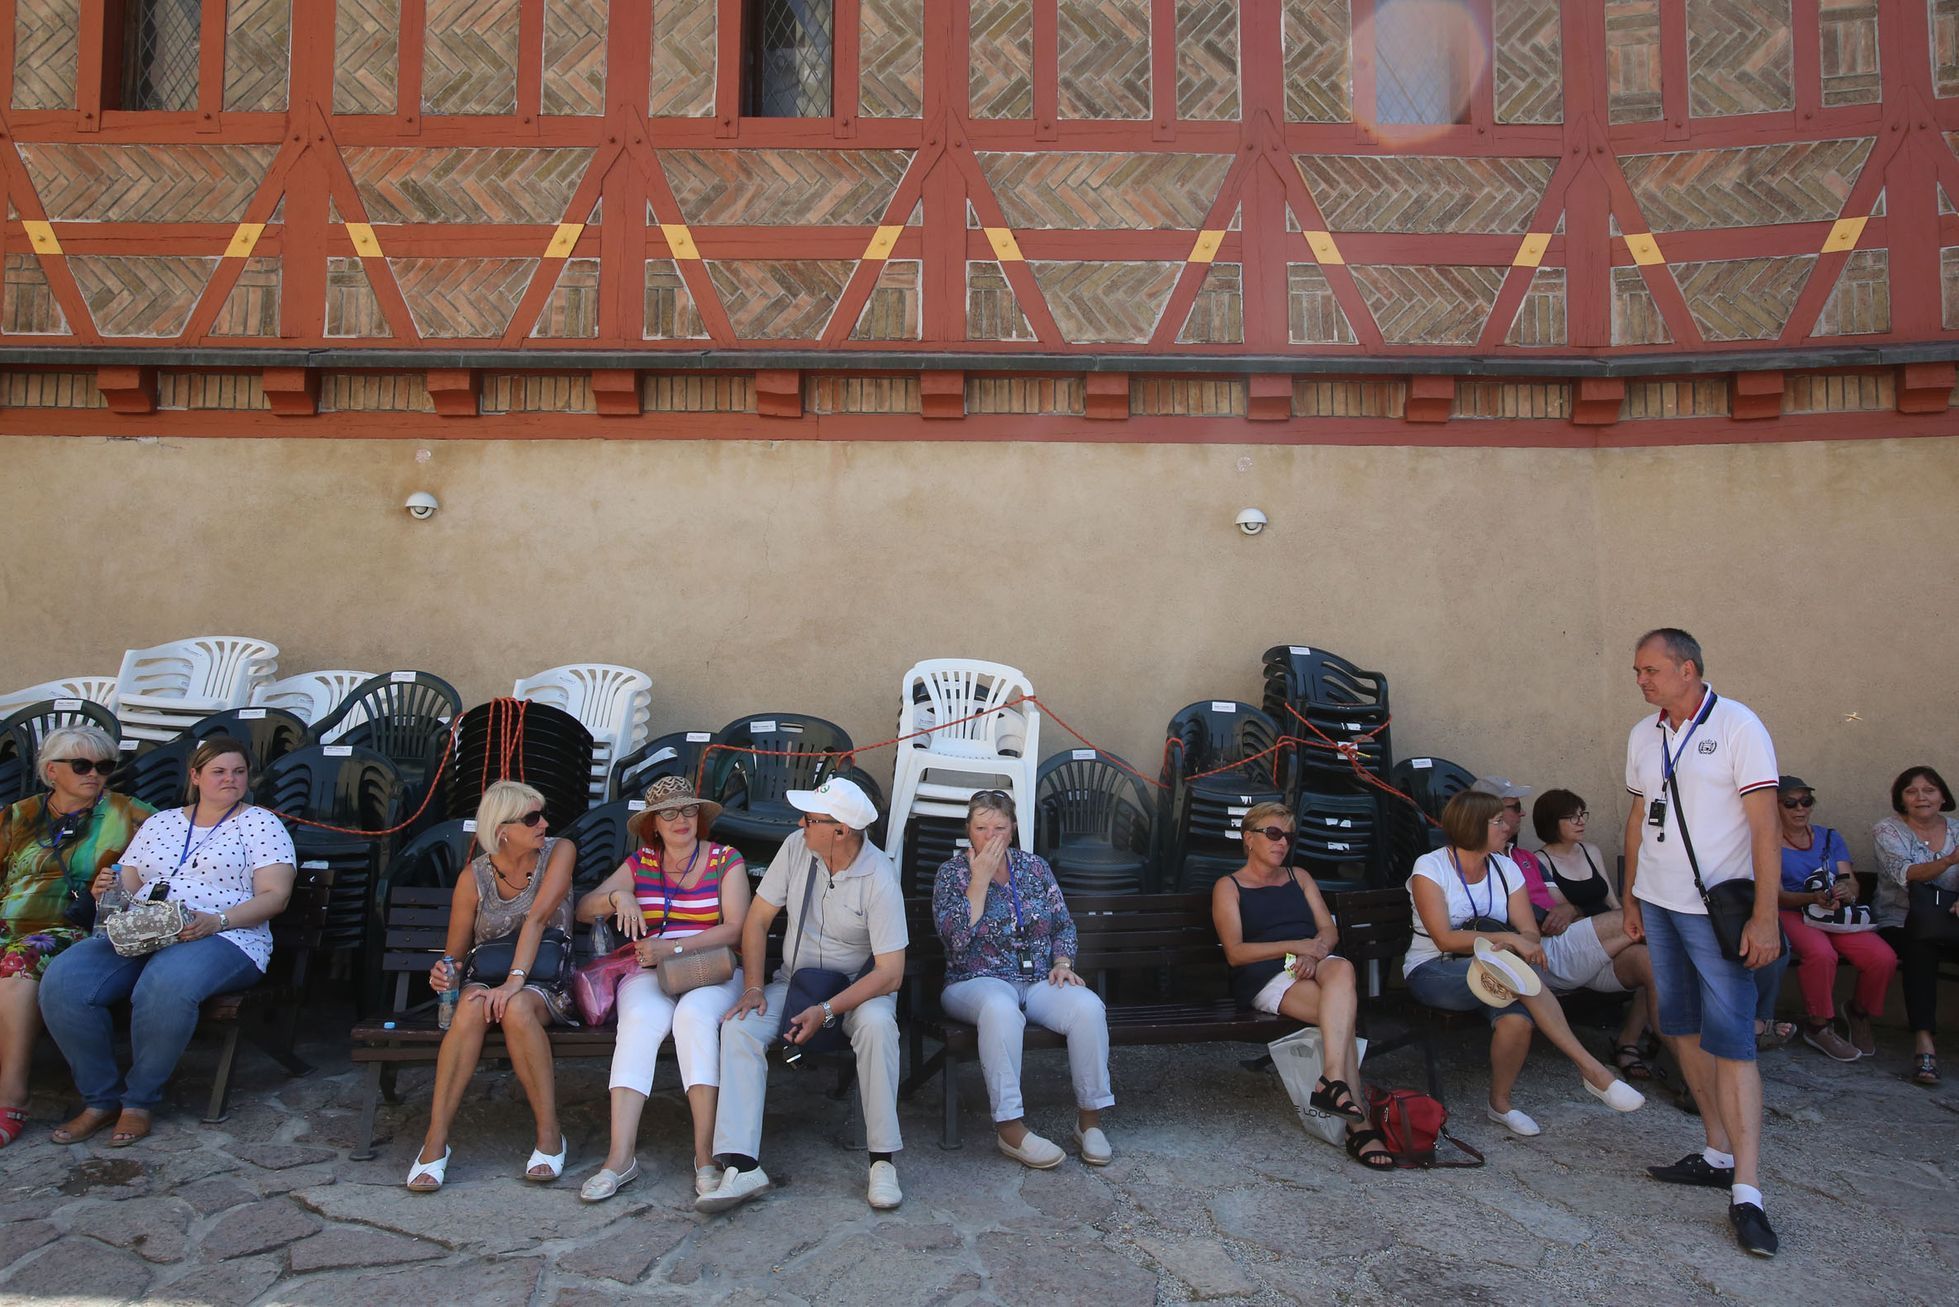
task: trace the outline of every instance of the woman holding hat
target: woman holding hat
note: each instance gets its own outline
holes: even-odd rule
[[[75,726],[49,732],[34,765],[50,791],[20,800],[0,813],[0,1147],[13,1142],[25,1124],[31,1051],[42,1026],[37,994],[42,976],[56,955],[89,935],[95,899],[109,887],[109,870],[153,809],[137,800],[104,790],[117,754],[115,742],[97,726]]]
[[[1440,819],[1447,844],[1417,859],[1408,883],[1415,916],[1414,931],[1404,962],[1404,978],[1413,997],[1441,1010],[1484,1011],[1492,1025],[1489,1118],[1521,1137],[1540,1134],[1538,1123],[1511,1105],[1511,1092],[1528,1054],[1534,1025],[1578,1067],[1588,1092],[1619,1112],[1631,1112],[1644,1104],[1644,1097],[1594,1058],[1572,1032],[1557,1001],[1539,974],[1546,961],[1520,868],[1499,852],[1510,834],[1500,797],[1466,790],[1451,798]]]
[[[1803,1041],[1837,1061],[1850,1062],[1877,1052],[1870,1017],[1882,1010],[1886,992],[1898,965],[1897,954],[1872,928],[1850,932],[1825,931],[1812,920],[1812,907],[1827,915],[1856,900],[1857,888],[1847,846],[1837,830],[1812,824],[1814,789],[1799,777],[1783,774],[1778,782],[1781,853],[1780,919],[1796,959],[1805,1010]],[[1851,963],[1858,975],[1854,998],[1845,1008],[1847,1039],[1834,1029],[1834,991],[1839,959]]]
[[[616,999],[618,1030],[610,1078],[611,1146],[603,1166],[580,1189],[584,1201],[600,1202],[640,1175],[635,1154],[640,1119],[653,1083],[658,1050],[670,1033],[692,1116],[694,1184],[697,1196],[715,1188],[723,1172],[710,1159],[720,1076],[720,1017],[737,999],[741,985],[736,977],[670,997],[660,985],[656,968],[672,959],[710,949],[738,946],[751,895],[744,861],[735,848],[705,838],[722,805],[699,797],[687,777],[661,777],[646,792],[644,808],[627,825],[641,847],[578,904],[577,919],[585,923],[609,916],[635,945],[642,970],[619,983]]]

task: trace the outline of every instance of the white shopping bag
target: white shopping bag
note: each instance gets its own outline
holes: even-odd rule
[[[1337,1147],[1343,1145],[1349,1119],[1312,1107],[1310,1097],[1324,1070],[1322,1035],[1319,1028],[1310,1026],[1268,1044],[1268,1051],[1307,1132]],[[1364,1058],[1366,1039],[1356,1039],[1358,1054]]]

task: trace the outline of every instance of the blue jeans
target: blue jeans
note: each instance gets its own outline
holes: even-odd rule
[[[1642,915],[1658,1005],[1660,1034],[1671,1037],[1698,1036],[1702,1048],[1712,1057],[1745,1062],[1756,1060],[1754,1022],[1759,996],[1756,975],[1741,963],[1724,958],[1707,915],[1676,911],[1643,902]]]
[[[1531,1020],[1528,1010],[1520,1000],[1499,1008],[1487,1005],[1470,989],[1467,978],[1473,958],[1466,956],[1436,958],[1422,964],[1406,976],[1404,982],[1410,994],[1423,1005],[1447,1011],[1481,1012],[1493,1026],[1501,1017],[1518,1016]]]
[[[106,938],[88,937],[63,952],[49,965],[39,987],[39,1000],[45,1026],[69,1064],[78,1091],[89,1109],[125,1108],[153,1111],[198,1022],[201,1004],[211,996],[247,989],[263,975],[250,957],[228,940],[215,935],[173,945],[141,958],[122,958]],[[130,999],[132,1061],[126,1079],[119,1073],[114,1055],[111,1005]]]
[[[1793,951],[1785,936],[1783,947],[1775,961],[1753,972],[1757,990],[1756,1019],[1773,1022],[1775,1018],[1775,1010],[1785,974],[1791,964]]]

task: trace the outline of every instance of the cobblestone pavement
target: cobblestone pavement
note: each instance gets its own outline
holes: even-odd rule
[[[685,1106],[665,1064],[640,1143],[643,1178],[606,1204],[582,1205],[576,1188],[604,1153],[604,1063],[561,1062],[559,1083],[572,1155],[565,1180],[545,1189],[520,1182],[531,1119],[508,1072],[479,1073],[458,1123],[447,1189],[421,1197],[400,1187],[424,1122],[429,1072],[404,1074],[405,1106],[383,1109],[377,1159],[349,1161],[361,1081],[337,1039],[304,1048],[319,1070],[295,1080],[243,1049],[234,1114],[218,1127],[197,1122],[213,1050],[194,1044],[173,1104],[149,1139],[130,1149],[48,1143],[48,1130],[72,1108],[63,1069],[44,1044],[28,1134],[0,1155],[0,1303],[532,1303],[574,1307],[628,1298],[679,1304],[1082,1304],[1354,1302],[1677,1303],[1723,1298],[1776,1304],[1954,1302],[1959,1259],[1959,1089],[1906,1084],[1904,1035],[1885,1029],[1878,1058],[1840,1066],[1799,1045],[1767,1054],[1766,1191],[1784,1253],[1772,1263],[1740,1254],[1727,1232],[1724,1194],[1654,1184],[1640,1169],[1698,1146],[1698,1123],[1656,1095],[1642,1112],[1619,1119],[1581,1093],[1577,1075],[1540,1041],[1516,1098],[1545,1128],[1537,1140],[1511,1140],[1481,1117],[1481,1041],[1466,1031],[1444,1048],[1458,1132],[1489,1154],[1485,1169],[1372,1175],[1301,1131],[1276,1077],[1241,1068],[1239,1048],[1117,1049],[1112,1166],[1027,1172],[992,1149],[977,1069],[964,1071],[965,1149],[938,1148],[936,1085],[904,1107],[903,1208],[876,1215],[863,1202],[864,1158],[838,1145],[845,1118],[825,1072],[775,1072],[764,1160],[780,1191],[716,1219],[692,1212]],[[1030,1121],[1053,1138],[1067,1137],[1065,1055],[1029,1055]],[[1418,1083],[1420,1056],[1405,1051],[1369,1064],[1385,1083]]]

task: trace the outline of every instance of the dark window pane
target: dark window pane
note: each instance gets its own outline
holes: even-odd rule
[[[746,111],[753,117],[829,117],[833,111],[833,45],[834,17],[832,0],[751,0],[747,33],[748,75],[749,80]]]
[[[196,108],[198,95],[200,0],[127,0],[123,53],[122,107],[131,110],[162,110],[187,111]]]
[[[1471,51],[1459,48],[1476,30],[1452,4],[1426,0],[1386,0],[1376,6],[1374,24],[1376,59],[1376,121],[1389,124],[1446,125],[1469,121],[1470,91],[1466,70],[1474,65]]]

